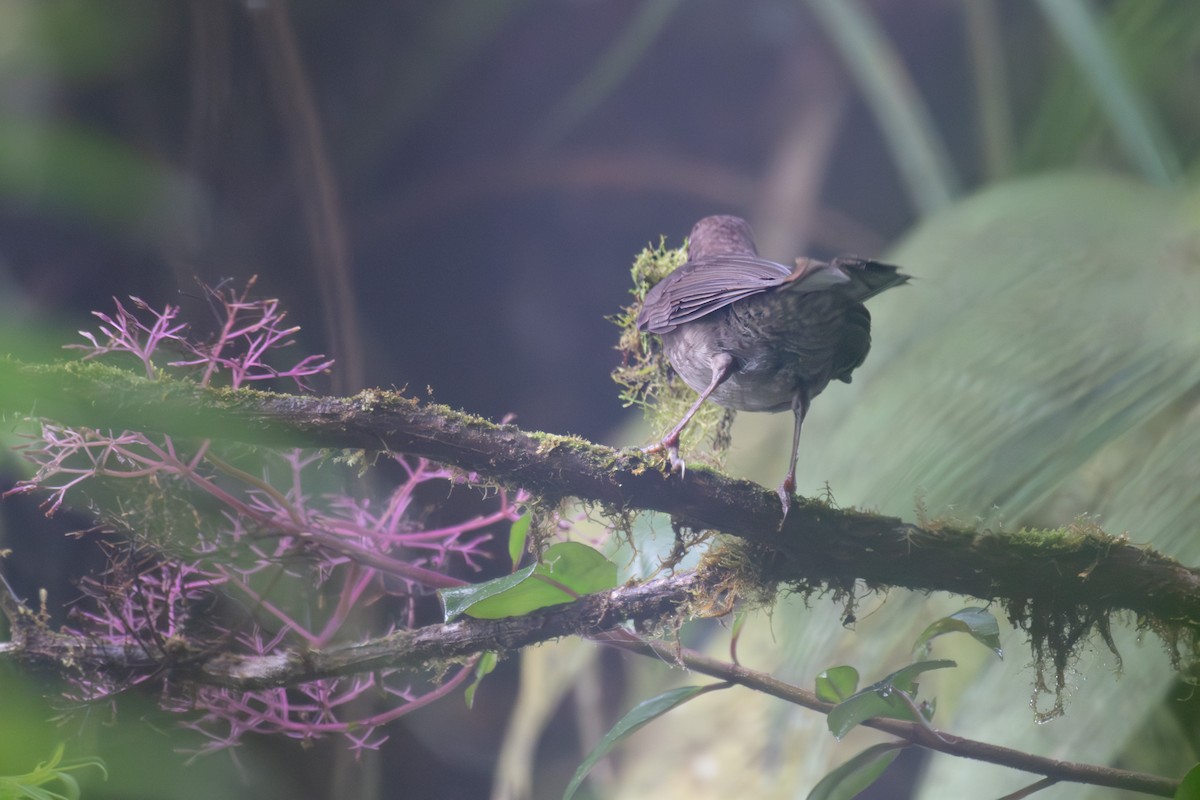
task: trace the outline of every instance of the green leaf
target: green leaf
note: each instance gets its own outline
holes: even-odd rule
[[[476,665],[474,672],[474,677],[471,683],[465,691],[465,700],[468,708],[473,708],[473,702],[476,690],[483,678],[494,670],[497,663],[497,654],[493,651],[487,651],[482,654]]]
[[[591,751],[577,769],[563,796],[563,800],[569,800],[595,764],[624,739],[650,722],[691,699],[701,694],[718,689],[728,688],[728,684],[721,683],[704,686],[692,686],[676,688],[640,703],[623,716]]]
[[[912,653],[917,654],[935,637],[954,632],[965,632],[995,653],[999,658],[1003,659],[1003,652],[1000,644],[998,623],[991,613],[980,607],[968,607],[936,621],[928,626],[915,641]]]
[[[872,746],[853,757],[826,775],[808,794],[807,800],[850,800],[870,786],[895,759],[905,745],[897,743],[883,743]]]
[[[595,549],[577,542],[564,542],[553,545],[546,550],[541,563],[535,564],[498,579],[468,586],[441,590],[439,594],[445,607],[445,620],[450,620],[462,614],[481,619],[496,619],[523,615],[540,608],[572,602],[580,596],[616,587],[616,566]]]
[[[958,666],[953,660],[942,659],[938,660],[919,661],[906,666],[890,674],[869,688],[873,689],[882,686],[893,686],[911,694],[917,690],[915,679],[921,673],[937,669],[952,668]]]
[[[827,716],[827,724],[831,732],[839,740],[860,723],[874,718],[881,717],[912,721],[917,721],[908,704],[898,697],[899,690],[894,687],[879,690],[869,689],[855,695],[835,707]]]
[[[527,511],[511,524],[508,546],[508,550],[514,570],[516,569],[525,551],[526,542],[532,519],[532,512]]]
[[[899,695],[903,693],[911,697],[917,690],[916,677],[926,671],[957,666],[955,662],[948,660],[935,660],[914,663],[892,673],[880,681],[856,693],[833,708],[827,716],[827,725],[835,737],[840,740],[853,728],[864,721],[878,717],[882,717],[913,721],[919,721],[914,714],[910,702]]]
[[[538,565],[532,564],[506,576],[482,583],[453,588],[443,589],[438,592],[445,609],[445,620],[449,621],[465,613],[475,604],[496,596],[501,596],[506,592],[516,588],[529,579]]]
[[[816,679],[815,692],[820,699],[832,703],[840,703],[852,696],[857,689],[859,678],[859,672],[852,666],[840,666],[827,669],[819,674]]]
[[[1200,800],[1200,763],[1191,768],[1182,780],[1178,788],[1173,796],[1173,800]]]

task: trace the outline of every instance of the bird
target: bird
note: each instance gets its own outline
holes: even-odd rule
[[[895,266],[852,256],[837,257],[828,262],[801,257],[792,268],[759,257],[750,225],[739,216],[715,215],[697,221],[688,238],[687,261],[648,290],[635,322],[639,331],[659,336],[666,356],[673,369],[699,397],[661,441],[642,450],[646,453],[668,451],[672,471],[683,471],[685,465],[678,452],[681,433],[706,400],[730,409],[760,412],[792,411],[795,419],[789,469],[777,491],[786,517],[794,492],[800,432],[812,400],[834,379],[850,383],[852,372],[864,362],[870,347],[871,317],[863,302],[876,294],[911,280]]]

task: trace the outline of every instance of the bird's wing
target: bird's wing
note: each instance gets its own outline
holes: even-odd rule
[[[845,273],[819,261],[799,259],[795,269],[750,255],[722,254],[687,262],[653,287],[647,294],[637,321],[639,330],[660,334],[669,332],[679,325],[698,319],[744,298],[790,284],[813,291],[849,281]]]

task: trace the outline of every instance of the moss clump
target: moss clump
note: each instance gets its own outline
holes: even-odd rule
[[[646,247],[636,258],[631,269],[633,302],[610,319],[621,329],[617,349],[622,353],[622,362],[611,374],[621,389],[621,399],[626,406],[637,406],[643,411],[656,434],[661,435],[674,426],[696,399],[696,393],[681,380],[671,368],[656,337],[637,330],[636,320],[648,290],[687,261],[686,246],[669,249],[661,238],[658,247]],[[709,403],[704,405],[684,432],[681,448],[685,454],[720,468],[724,452],[728,447],[734,412]]]
[[[769,566],[774,560],[774,555],[764,546],[743,540],[723,536],[716,545],[710,548],[701,561],[697,571],[721,575],[720,587],[723,592],[738,598],[750,609],[764,608],[769,609],[773,607],[778,597],[779,584],[776,576],[771,574]]]

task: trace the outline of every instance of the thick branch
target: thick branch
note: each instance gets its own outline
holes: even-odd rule
[[[382,390],[365,391],[352,398],[311,397],[243,391],[205,390],[188,383],[168,380],[153,382],[94,364],[35,366],[0,360],[0,407],[90,427],[147,429],[257,443],[388,450],[427,457],[506,485],[521,486],[549,499],[572,496],[618,508],[667,512],[686,525],[730,534],[768,548],[761,558],[765,579],[786,582],[826,582],[845,586],[860,578],[872,585],[948,591],[1006,603],[1010,609],[1035,609],[1044,617],[1070,613],[1084,620],[1100,620],[1113,611],[1127,610],[1157,624],[1193,634],[1200,629],[1200,574],[1157,552],[1085,527],[1028,534],[966,530],[947,525],[916,526],[896,518],[832,508],[815,502],[797,503],[784,521],[776,495],[756,484],[693,468],[682,478],[632,449],[618,451],[572,437],[527,432]]]

